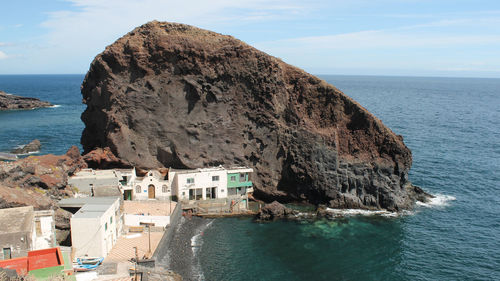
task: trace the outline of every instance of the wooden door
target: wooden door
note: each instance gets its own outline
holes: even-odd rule
[[[148,188],[148,198],[150,199],[154,199],[155,197],[155,186],[153,185],[149,185]]]

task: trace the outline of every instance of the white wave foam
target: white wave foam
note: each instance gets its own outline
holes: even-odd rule
[[[206,229],[211,226],[214,220],[212,220],[206,224],[198,228],[196,232],[197,234],[192,237],[191,240],[191,247],[193,254],[193,261],[191,265],[191,271],[194,278],[195,276],[195,280],[205,280],[204,274],[201,268],[201,264],[197,254],[201,249],[201,247],[203,243],[203,234]]]
[[[410,215],[414,213],[410,211],[392,212],[385,210],[375,210],[353,209],[337,209],[327,208],[326,210],[330,213],[337,217],[360,216],[372,216],[393,217],[397,217],[401,216]]]
[[[36,151],[34,151],[26,153],[17,154],[17,155],[22,156],[34,154],[40,153],[40,151],[38,150]]]
[[[336,216],[342,217],[347,216],[375,216],[396,217],[402,214],[404,213],[393,212],[391,212],[384,210],[375,210],[353,209],[337,209],[327,208],[326,210]]]
[[[434,198],[429,199],[429,202],[423,203],[425,202],[419,202],[415,203],[419,206],[428,207],[438,207],[449,206],[449,202],[451,201],[455,201],[456,197],[450,195],[438,194],[433,194]]]
[[[54,105],[53,105],[48,108],[58,108],[62,106],[60,105],[56,105],[58,104]]]

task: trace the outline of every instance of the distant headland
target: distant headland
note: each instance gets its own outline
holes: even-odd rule
[[[0,110],[24,110],[40,108],[49,107],[53,106],[50,102],[42,101],[36,98],[26,97],[9,94],[5,92],[0,90]]]

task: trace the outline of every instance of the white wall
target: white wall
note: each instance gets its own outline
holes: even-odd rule
[[[149,172],[141,181],[137,179],[133,180],[132,186],[133,200],[148,200],[149,198],[148,194],[149,186],[151,184],[155,186],[155,199],[161,199],[165,200],[169,199],[172,194],[171,183],[168,181],[159,179],[153,174],[151,177]],[[167,185],[167,192],[163,192],[163,185]],[[139,194],[137,191],[137,186],[141,186]]]
[[[153,223],[156,225],[154,226],[166,227],[170,222],[170,216],[155,216],[141,215],[125,214],[124,217],[124,222],[126,226],[141,226],[140,222],[147,223]]]
[[[50,248],[55,246],[54,223],[53,216],[51,215],[46,215],[44,216],[39,216],[40,223],[41,229],[41,235],[39,235],[36,231],[36,221],[35,224],[35,228],[34,232],[36,237],[33,249],[36,250]]]
[[[97,257],[106,257],[116,243],[117,239],[120,235],[121,228],[120,215],[120,200],[117,199],[109,208],[98,217],[90,218],[73,217],[71,220],[71,228],[72,246],[75,251],[75,257],[80,257],[85,255]]]
[[[216,194],[216,198],[223,198],[227,197],[227,175],[226,170],[209,170],[205,171],[201,170],[203,171],[198,171],[189,173],[181,172],[177,172],[174,177],[174,185],[177,191],[177,195],[180,200],[189,200],[189,189],[198,188],[202,188],[203,200],[207,199],[206,188],[210,188],[215,187],[217,188]],[[194,178],[194,183],[190,184],[186,183],[188,178]],[[212,176],[219,176],[219,181],[212,181]]]

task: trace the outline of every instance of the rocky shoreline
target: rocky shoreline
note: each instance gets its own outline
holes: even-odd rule
[[[0,90],[0,110],[26,110],[40,108],[49,107],[53,106],[50,102],[42,101],[36,98],[26,97],[9,94],[5,92]]]
[[[182,217],[179,223],[174,231],[174,235],[167,249],[161,249],[161,253],[166,253],[162,256],[159,256],[157,261],[158,266],[170,269],[183,277],[183,280],[204,280],[199,258],[198,253],[201,247],[200,240],[196,241],[193,237],[204,234],[203,232],[213,220],[192,216],[194,217]]]

